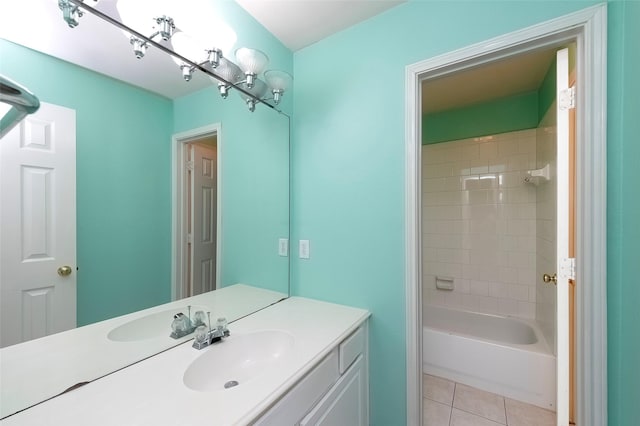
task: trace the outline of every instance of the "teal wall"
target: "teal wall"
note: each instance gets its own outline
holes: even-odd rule
[[[232,92],[226,100],[222,99],[214,87],[177,99],[174,104],[175,133],[215,123],[221,123],[221,154],[222,176],[219,184],[222,192],[222,267],[221,286],[239,283],[248,284],[288,293],[289,264],[288,258],[279,256],[277,250],[279,238],[289,238],[289,118],[260,104],[252,114],[237,94]]]
[[[34,92],[41,100],[75,109],[77,124],[77,266],[78,326],[170,301],[170,296],[170,162],[169,140],[171,133],[172,104],[170,100],[91,71],[5,41],[0,39],[0,72],[18,81]]]
[[[538,117],[540,122],[543,119],[550,106],[552,105],[556,98],[557,63],[555,57],[548,70],[538,91]]]
[[[422,124],[423,133],[422,138],[422,144],[428,144],[470,138],[533,128],[537,127],[539,121],[538,104],[539,96],[537,90],[532,92],[520,94],[464,107],[423,115]]]
[[[419,61],[587,7],[594,1],[471,1],[467,2],[411,1],[295,53],[294,123],[292,137],[292,239],[311,239],[311,258],[305,261],[292,257],[292,293],[366,308],[371,311],[371,424],[382,426],[406,424],[404,234],[405,66]],[[637,253],[640,249],[637,221],[640,202],[636,196],[640,173],[633,163],[638,161],[638,84],[634,76],[640,75],[640,60],[637,54],[640,8],[635,2],[612,2],[609,9],[608,86],[609,106],[608,170],[609,322],[609,425],[634,424],[640,391],[637,363],[640,353],[637,330],[639,297]]]
[[[608,363],[609,385],[609,426],[637,424],[638,403],[640,399],[640,369],[637,364],[640,359],[640,334],[637,329],[640,324],[640,263],[637,256],[640,251],[640,200],[638,196],[640,149],[640,79],[640,55],[638,49],[640,41],[640,3],[636,1],[609,2],[608,61],[608,158],[607,172],[608,256]]]

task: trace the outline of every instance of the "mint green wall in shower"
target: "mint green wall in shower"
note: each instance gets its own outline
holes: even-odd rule
[[[554,59],[551,64],[538,90],[538,120],[541,121],[550,107],[556,99],[556,95],[557,65],[556,59]]]
[[[170,145],[172,104],[170,100],[102,75],[0,39],[0,72],[28,87],[42,101],[76,109],[77,237],[77,325],[83,325],[170,301],[171,292],[170,283]]]
[[[499,99],[468,106],[423,115],[422,126],[423,133],[422,144],[428,144],[484,136],[520,130],[535,128],[538,123],[538,91],[532,91],[527,93],[519,94]]]
[[[470,1],[464,2],[410,1],[295,53],[294,120],[292,138],[292,239],[310,239],[311,259],[303,260],[292,257],[292,293],[366,308],[372,311],[370,334],[370,366],[371,424],[381,426],[406,425],[404,228],[405,124],[405,69],[407,65],[585,8],[596,3],[588,1]],[[637,286],[639,241],[637,184],[640,180],[638,146],[638,83],[635,76],[640,75],[640,66],[637,52],[638,28],[632,26],[640,20],[638,2],[611,2],[608,14],[608,98],[609,135],[608,142],[608,197],[609,381],[609,425],[633,424],[636,419],[635,401],[640,400],[640,380],[636,364],[640,356],[639,340],[633,324],[638,324],[639,291]]]

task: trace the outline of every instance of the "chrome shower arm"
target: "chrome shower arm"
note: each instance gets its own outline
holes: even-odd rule
[[[6,103],[12,107],[0,120],[0,139],[14,127],[27,115],[36,112],[40,105],[38,98],[31,92],[27,89],[14,81],[0,74],[0,102]]]

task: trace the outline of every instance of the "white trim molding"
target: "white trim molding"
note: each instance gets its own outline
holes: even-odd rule
[[[221,264],[221,243],[223,234],[222,223],[222,180],[223,156],[222,127],[220,122],[174,134],[171,141],[172,187],[172,228],[171,279],[172,285],[171,296],[173,301],[184,297],[183,284],[186,275],[185,264],[187,247],[182,236],[186,234],[186,214],[183,199],[185,184],[183,177],[185,164],[184,151],[184,144],[209,136],[217,135],[217,216],[216,269],[216,285],[220,282]]]
[[[420,425],[422,421],[422,312],[421,261],[421,81],[536,49],[556,47],[572,42],[577,44],[577,94],[576,205],[577,209],[576,224],[576,328],[577,370],[576,423],[582,426],[607,425],[607,356],[606,299],[606,87],[607,9],[605,3],[592,7],[467,47],[410,65],[406,67],[406,103],[405,240],[406,258],[405,283],[406,287],[407,391],[407,425]]]

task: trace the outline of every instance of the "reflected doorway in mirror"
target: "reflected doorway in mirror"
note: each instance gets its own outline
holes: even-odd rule
[[[173,135],[173,210],[174,214],[173,235],[173,277],[172,296],[173,300],[199,294],[216,289],[220,273],[220,253],[219,232],[221,224],[220,205],[221,198],[220,183],[220,124],[214,124]]]
[[[191,296],[214,290],[216,285],[217,195],[217,150],[216,137],[212,136],[185,144],[189,157],[187,170],[188,180],[187,192],[188,226],[188,236],[187,240],[189,263],[188,287],[191,291],[186,296]]]

